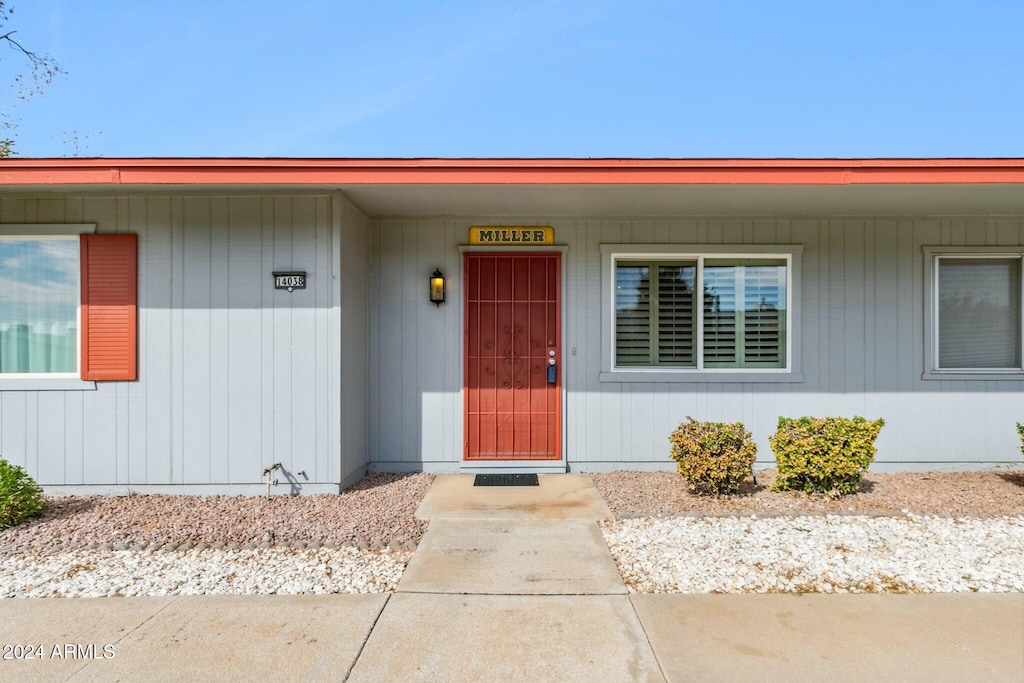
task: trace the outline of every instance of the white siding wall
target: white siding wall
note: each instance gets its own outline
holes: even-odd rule
[[[335,219],[341,235],[340,260],[340,297],[336,300],[345,302],[341,312],[340,358],[341,362],[341,481],[346,485],[353,483],[365,473],[368,455],[367,430],[369,419],[369,408],[367,400],[369,393],[369,293],[371,270],[369,247],[370,223],[368,218],[340,196],[336,201]]]
[[[855,219],[813,220],[584,220],[534,217],[513,221],[525,225],[554,225],[557,243],[569,246],[562,270],[567,282],[564,349],[577,348],[565,361],[567,456],[572,469],[669,468],[667,436],[685,418],[744,422],[757,438],[761,462],[774,461],[767,440],[780,415],[860,415],[885,418],[876,469],[907,469],[984,466],[993,462],[1020,460],[1014,422],[1024,420],[1024,381],[923,381],[924,271],[923,245],[1024,245],[1024,221],[1015,218]],[[795,384],[600,383],[601,367],[601,243],[730,244],[803,244],[801,345],[804,382]],[[370,461],[377,470],[425,467],[432,470],[457,469],[462,450],[461,355],[461,261],[457,246],[466,241],[469,225],[513,223],[484,217],[473,219],[376,220],[371,254],[377,265],[371,293],[371,388]],[[444,270],[449,282],[448,302],[437,309],[427,301],[426,281],[435,266]]]
[[[338,399],[341,370],[337,361],[340,314],[335,274],[342,220],[332,220],[332,198],[324,196],[232,197],[135,196],[116,198],[3,199],[0,203],[0,223],[96,223],[98,232],[136,232],[139,236],[139,381],[98,383],[95,391],[0,391],[0,456],[23,466],[44,485],[198,485],[259,484],[262,467],[280,461],[289,472],[306,471],[308,485],[341,481]],[[272,270],[307,270],[309,288],[291,293],[273,290]],[[350,212],[346,217],[359,225],[359,217]]]

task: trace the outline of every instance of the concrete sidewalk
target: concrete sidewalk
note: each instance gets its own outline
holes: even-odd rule
[[[340,680],[365,681],[566,681],[1024,681],[1024,595],[652,595],[522,596],[407,594],[360,596],[228,596],[149,598],[13,599],[0,601],[0,644],[43,646],[43,658],[0,661],[0,681],[301,681]],[[65,643],[79,648],[65,653]],[[106,644],[112,657],[103,659]]]
[[[0,601],[0,645],[30,645],[35,659],[0,659],[0,681],[191,681],[195,680],[526,681],[1024,681],[1024,594],[830,595],[627,595],[596,524],[609,513],[589,478],[581,475],[546,475],[537,489],[474,490],[467,476],[439,476],[419,511],[433,520],[395,595],[174,597],[170,598],[16,599]]]

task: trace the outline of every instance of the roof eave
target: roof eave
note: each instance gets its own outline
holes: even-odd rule
[[[15,186],[105,185],[110,186],[137,185],[321,185],[502,185],[506,184],[529,185],[795,185],[1024,183],[1024,159],[543,159],[268,159],[246,158],[70,158],[48,159],[11,158],[0,161],[0,185]]]

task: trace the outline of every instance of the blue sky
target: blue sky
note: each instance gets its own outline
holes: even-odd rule
[[[629,2],[563,0],[503,2],[340,2],[293,0],[288,2],[11,0],[16,12],[8,27],[29,47],[53,55],[67,72],[43,96],[15,104],[10,92],[0,93],[0,105],[17,119],[16,151],[23,156],[173,156],[412,157],[420,156],[519,157],[725,157],[1024,156],[1024,2],[885,1]],[[0,52],[0,84],[22,67],[16,53]]]

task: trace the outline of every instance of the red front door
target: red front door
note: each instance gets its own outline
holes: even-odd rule
[[[561,460],[561,386],[560,253],[498,254],[466,253],[464,260],[465,321],[464,349],[465,460]]]

